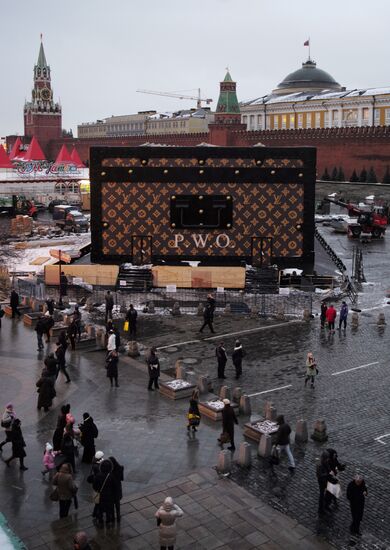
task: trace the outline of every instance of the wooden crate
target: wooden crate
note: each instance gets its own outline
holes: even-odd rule
[[[222,421],[222,409],[218,410],[215,409],[209,405],[205,402],[200,402],[199,405],[199,411],[203,417],[204,415],[214,421]],[[239,408],[237,404],[231,402],[231,405],[237,416],[239,413]]]
[[[159,390],[162,395],[169,398],[169,399],[176,400],[185,398],[189,398],[196,387],[196,384],[190,384],[185,387],[176,389],[171,387],[170,382],[163,382],[159,381],[160,390]]]

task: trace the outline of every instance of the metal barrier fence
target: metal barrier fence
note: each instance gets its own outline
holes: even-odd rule
[[[214,292],[216,300],[216,309],[222,310],[229,308],[231,312],[244,314],[256,310],[258,314],[265,317],[270,316],[284,315],[298,317],[303,315],[304,310],[312,311],[312,294],[307,292],[293,291],[288,295],[284,295],[269,293],[248,293],[237,291]],[[111,291],[114,299],[114,303],[125,312],[131,303],[138,308],[146,307],[152,302],[157,312],[163,313],[171,310],[174,304],[178,303],[183,313],[197,313],[199,303],[205,304],[210,290],[196,289],[178,289],[172,293],[165,290],[156,289],[148,292],[131,292]],[[107,289],[94,288],[91,292],[71,284],[68,288],[68,298],[72,300],[79,300],[83,297],[91,298],[94,304],[104,304],[104,299]],[[56,299],[58,298],[58,287],[47,287],[47,296],[51,296]]]

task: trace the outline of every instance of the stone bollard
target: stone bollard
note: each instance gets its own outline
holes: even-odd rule
[[[177,360],[175,364],[175,375],[176,379],[188,380],[187,379],[187,373],[186,368],[183,364],[181,360]]]
[[[380,326],[386,325],[385,316],[385,315],[382,311],[380,314],[379,312],[378,318],[377,325]]]
[[[197,309],[197,316],[203,316],[204,311],[204,307],[202,303],[199,303]]]
[[[150,301],[148,305],[148,313],[152,313],[153,314],[155,313],[155,309],[154,302],[152,301]]]
[[[137,342],[135,341],[129,341],[127,355],[134,358],[139,356],[140,354]]]
[[[180,305],[179,302],[175,302],[174,304],[171,312],[173,316],[177,316],[181,315]]]
[[[266,420],[275,422],[277,417],[277,411],[275,407],[271,405],[272,406],[268,407],[267,413],[266,416]]]
[[[232,398],[233,402],[239,404],[242,394],[242,388],[240,387],[236,387],[233,389]]]
[[[86,331],[88,335],[89,338],[95,338],[96,330],[94,325],[87,325],[86,327]]]
[[[284,307],[283,305],[279,305],[278,309],[277,307],[276,317],[277,319],[282,321],[285,320],[285,312]]]
[[[359,323],[359,316],[357,312],[352,312],[351,321],[351,326],[354,327],[358,327]]]
[[[265,419],[267,415],[269,407],[274,406],[273,402],[269,401],[265,401],[263,409],[263,415]]]
[[[208,375],[203,375],[199,377],[197,387],[198,385],[199,393],[201,394],[205,394],[209,393],[209,387],[210,383]]]
[[[304,309],[303,314],[303,320],[306,321],[310,321],[311,319],[311,314],[309,309]]]
[[[222,386],[220,389],[219,396],[220,400],[227,399],[231,400],[231,391],[230,387],[226,386]]]
[[[296,428],[295,443],[306,443],[308,440],[308,432],[307,423],[305,420],[301,419],[297,421]]]
[[[245,394],[241,396],[239,404],[239,410],[240,414],[250,416],[251,414],[251,408],[250,397]]]
[[[251,446],[250,444],[246,442],[242,442],[239,447],[238,464],[243,467],[247,467],[247,468],[251,466],[251,461],[252,457],[251,452]]]
[[[219,473],[226,474],[231,472],[232,466],[232,453],[227,450],[223,450],[219,453],[217,466],[216,468]]]
[[[324,442],[328,440],[327,430],[325,421],[323,420],[317,420],[314,425],[314,430],[310,437],[314,440],[320,442]]]
[[[272,439],[270,435],[266,434],[262,434],[259,443],[257,452],[259,457],[260,456],[264,458],[268,457],[271,455],[272,443]]]
[[[251,317],[257,317],[259,315],[260,311],[259,307],[257,306],[252,306],[250,310],[250,313]]]

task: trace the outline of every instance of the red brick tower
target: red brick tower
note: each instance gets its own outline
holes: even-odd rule
[[[233,81],[228,70],[225,77],[220,84],[220,93],[214,120],[209,126],[209,141],[214,145],[228,146],[233,144],[232,135],[232,131],[245,131],[246,125],[242,124],[239,105],[236,93],[236,82]]]
[[[60,138],[62,134],[62,120],[61,107],[59,103],[55,103],[53,99],[53,92],[51,86],[50,66],[47,64],[42,41],[41,41],[38,59],[37,63],[34,67],[34,84],[31,102],[26,102],[24,109],[24,135],[27,137],[35,136],[38,140],[45,151],[49,140]]]

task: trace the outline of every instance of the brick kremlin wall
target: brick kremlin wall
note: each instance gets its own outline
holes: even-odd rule
[[[372,127],[286,130],[251,131],[238,131],[228,127],[207,133],[193,134],[149,135],[115,138],[101,138],[87,139],[63,138],[50,141],[44,149],[49,159],[55,158],[63,143],[67,145],[69,149],[75,145],[83,161],[89,160],[89,146],[136,146],[148,142],[160,144],[183,146],[193,146],[203,143],[209,143],[217,145],[252,146],[259,142],[267,146],[317,146],[317,174],[320,179],[326,167],[330,174],[334,167],[342,167],[346,177],[349,179],[354,169],[359,174],[364,167],[367,171],[372,165],[380,182],[387,166],[390,166],[390,127]]]

